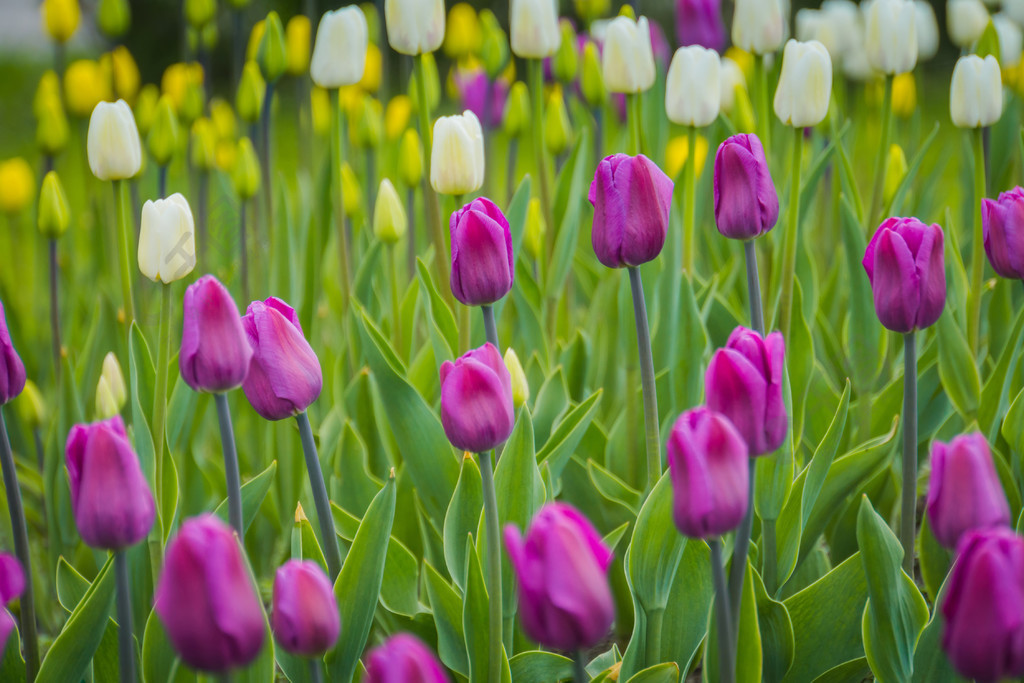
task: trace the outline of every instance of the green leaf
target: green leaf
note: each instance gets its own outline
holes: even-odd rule
[[[865,656],[849,661],[832,668],[814,679],[814,683],[862,683],[870,674],[870,668]]]
[[[562,292],[566,278],[569,274],[577,244],[577,237],[581,221],[580,216],[585,195],[585,180],[589,170],[587,162],[589,146],[589,135],[586,128],[581,133],[570,161],[566,164],[566,169],[572,167],[571,184],[564,214],[556,233],[556,239],[549,272],[545,284],[545,292]],[[554,226],[547,226],[547,230],[552,230]]]
[[[757,572],[753,572],[753,581],[757,610],[757,623],[759,628],[762,652],[763,667],[763,680],[767,683],[777,683],[782,681],[793,663],[795,651],[794,635],[792,621],[784,604],[771,598],[767,593],[761,578]]]
[[[468,653],[469,673],[468,678],[471,683],[486,683],[488,677],[489,645],[488,609],[489,599],[478,554],[474,550],[471,536],[467,535],[466,540],[468,560],[465,599],[463,606],[463,627],[466,649]]]
[[[991,369],[982,391],[978,414],[978,419],[982,432],[988,435],[990,442],[995,442],[998,425],[998,418],[1005,415],[1010,398],[1015,375],[1020,356],[1019,352],[1024,334],[1024,309],[1018,315],[1008,338],[1009,340],[999,357],[997,364]]]
[[[688,540],[672,527],[672,489],[669,473],[664,473],[644,504],[637,518],[630,544],[626,570],[631,578],[636,597],[646,611],[665,609],[670,589]]]
[[[537,455],[537,461],[542,468],[545,464],[550,467],[552,476],[556,478],[560,476],[569,458],[575,451],[590,425],[594,417],[596,406],[604,391],[599,389],[579,405],[573,408],[559,423],[548,440]]]
[[[196,674],[183,664],[171,645],[162,624],[155,611],[151,611],[146,623],[142,647],[141,670],[144,680],[151,683],[194,683],[197,679]],[[177,673],[171,678],[172,670]]]
[[[153,404],[153,385],[155,381],[155,373],[154,366],[147,342],[137,323],[132,321],[129,331],[129,384],[133,442],[143,471],[150,483],[151,487],[155,490],[155,449],[152,435],[147,416],[149,410]],[[161,523],[165,528],[170,522],[161,519]],[[162,507],[158,506],[158,510],[162,513]]]
[[[918,149],[911,162],[906,173],[891,200],[889,207],[885,210],[884,215],[889,216],[902,216],[903,202],[919,170],[930,147],[939,134],[940,124],[936,122],[931,132]]]
[[[521,253],[527,215],[531,194],[531,178],[527,174],[520,182],[505,212],[506,218],[509,224],[512,237],[513,253],[517,254]]]
[[[759,683],[762,679],[762,646],[759,628],[757,607],[753,576],[755,572],[748,558],[748,564],[742,592],[736,658],[736,683]],[[712,611],[708,633],[708,643],[705,653],[703,673],[703,681],[721,681],[721,675],[718,665],[717,609]]]
[[[1001,425],[1001,434],[1015,454],[1019,457],[1024,454],[1024,388],[1013,401]]]
[[[0,662],[0,680],[12,683],[23,683],[26,679],[26,672],[25,663],[21,655],[21,643],[17,620],[15,620],[5,645]]]
[[[445,561],[449,572],[461,592],[465,590],[465,580],[467,563],[466,548],[466,536],[476,534],[480,522],[483,502],[481,474],[474,455],[467,454],[463,459],[460,477],[444,520],[443,532]]]
[[[668,662],[652,666],[639,672],[630,678],[627,683],[678,683],[680,674],[679,667],[675,662]]]
[[[458,348],[458,328],[453,313],[448,305],[440,294],[426,265],[421,259],[417,259],[417,265],[418,275],[423,289],[427,294],[424,301],[435,359],[439,365],[444,360],[453,359]]]
[[[63,608],[70,613],[74,611],[88,591],[91,583],[66,561],[62,556],[58,562],[56,582],[57,598]]]
[[[273,636],[266,612],[260,605],[264,628],[264,640],[262,648],[256,658],[245,667],[232,673],[232,681],[244,683],[270,683],[274,680],[275,672],[275,649]],[[250,561],[241,540],[236,536],[237,547],[245,562],[245,566],[253,589],[259,594],[258,584]]]
[[[429,563],[424,563],[425,583],[438,636],[438,653],[443,664],[450,669],[464,677],[469,676],[469,665],[465,642],[463,624],[463,599]]]
[[[669,596],[668,603],[671,607],[665,611],[661,634],[661,659],[677,662],[683,670],[689,670],[692,662],[705,638],[714,594],[710,569],[710,552],[706,542],[694,540],[686,544]],[[676,534],[675,529],[670,527],[667,533]]]
[[[944,623],[937,606],[941,604],[944,596],[946,585],[944,584],[938,593],[938,597],[935,602],[936,608],[930,620],[919,638],[914,652],[913,667],[913,683],[930,683],[934,681],[941,681],[947,683],[966,683],[965,679],[957,675],[941,646]]]
[[[241,494],[243,513],[243,531],[247,531],[255,517],[273,483],[277,468],[277,461],[275,460],[262,472],[241,486]],[[216,507],[215,514],[228,522],[228,502],[226,498]]]
[[[938,369],[942,384],[952,403],[963,418],[969,422],[977,416],[978,403],[981,392],[979,373],[966,338],[958,325],[951,311],[947,310],[940,317],[937,324],[939,348]]]
[[[866,246],[863,222],[848,197],[844,197],[841,206],[843,239],[849,290],[847,327],[849,331],[844,347],[848,349],[854,389],[859,400],[869,400],[871,385],[880,363],[880,349],[882,337],[882,328],[876,317],[873,305],[873,296],[869,281],[861,263]]]
[[[510,668],[513,681],[528,683],[533,682],[537,683],[559,681],[573,678],[573,661],[563,656],[554,653],[538,651],[528,651],[516,655],[509,660]]]

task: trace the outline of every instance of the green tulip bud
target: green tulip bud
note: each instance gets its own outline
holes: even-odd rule
[[[193,166],[203,171],[212,170],[216,164],[217,135],[211,120],[202,116],[193,123],[191,131],[191,161]]]
[[[388,244],[394,244],[401,240],[407,232],[407,217],[403,203],[391,181],[385,177],[380,184],[374,209],[373,226],[374,233],[377,239]]]
[[[507,134],[514,137],[519,135],[526,131],[530,124],[531,113],[530,100],[530,93],[525,83],[518,81],[510,88],[504,114],[504,129]]]
[[[131,12],[128,0],[100,0],[97,9],[97,23],[101,31],[110,38],[117,38],[126,33],[130,26],[131,20]]]
[[[569,83],[575,80],[577,74],[579,61],[577,49],[577,40],[575,32],[569,20],[563,18],[560,22],[561,38],[560,46],[553,56],[552,61],[553,73],[558,80],[564,83]]]
[[[157,106],[160,99],[160,89],[154,84],[146,84],[140,91],[135,104],[134,113],[140,136],[146,136],[150,129],[156,116]]]
[[[539,198],[531,198],[528,207],[524,233],[523,246],[527,253],[535,260],[539,260],[543,250],[544,235],[546,229],[541,204]]]
[[[353,119],[349,131],[350,140],[355,147],[362,148],[374,148],[380,145],[383,134],[383,110],[380,101],[368,95],[361,95],[359,104],[355,109]]]
[[[572,141],[573,133],[561,88],[556,87],[550,95],[545,115],[544,130],[545,143],[549,151],[555,156],[562,155],[570,146]]]
[[[43,107],[47,106],[55,100],[59,103],[62,103],[62,97],[61,82],[59,77],[54,70],[47,70],[40,79],[33,100],[33,111],[38,118]]]
[[[512,394],[514,407],[518,409],[528,401],[530,396],[530,389],[526,375],[519,359],[513,348],[509,347],[504,356],[504,361],[511,377]]]
[[[343,208],[345,215],[351,218],[357,218],[362,216],[364,211],[363,200],[362,201],[363,193],[357,175],[349,164],[346,161],[341,168],[341,176],[343,196]]]
[[[441,90],[439,74],[433,53],[425,52],[420,57],[426,80],[426,90],[428,111],[434,111],[440,102]],[[419,112],[419,96],[420,92],[417,81],[417,74],[415,71],[410,80],[409,91],[411,95],[414,109]]]
[[[38,386],[29,378],[25,383],[22,393],[15,400],[14,405],[22,422],[33,429],[40,427],[46,421],[47,410],[41,393]]]
[[[582,20],[588,24],[596,19],[606,16],[611,10],[611,0],[574,0],[576,12]]]
[[[264,31],[258,49],[257,59],[263,75],[268,82],[275,83],[286,71],[288,64],[287,52],[283,25],[277,12],[272,10],[267,16],[264,23]]]
[[[422,180],[424,169],[421,140],[416,130],[409,127],[404,133],[401,140],[399,152],[399,174],[402,181],[408,188],[413,188],[419,185]]]
[[[244,200],[253,197],[260,188],[260,164],[251,140],[247,137],[243,137],[238,144],[234,168],[231,175],[234,188],[239,197]]]
[[[37,218],[38,228],[43,235],[50,239],[56,239],[65,233],[69,226],[70,220],[70,211],[67,198],[56,171],[50,170],[43,180],[40,194]]]
[[[585,100],[591,107],[597,107],[603,104],[608,96],[604,83],[602,71],[601,58],[595,43],[588,41],[584,47],[581,78],[581,90]]]
[[[209,23],[215,18],[216,10],[216,4],[215,0],[185,0],[184,6],[186,19],[193,28],[200,29]]]
[[[219,31],[216,21],[209,23],[201,29],[198,39],[201,44],[208,52],[213,50],[217,45],[219,38]]]
[[[256,62],[250,61],[244,66],[236,97],[236,109],[239,117],[246,123],[253,124],[259,121],[266,89],[266,84]]]
[[[37,113],[38,118],[37,122],[36,139],[38,145],[43,153],[48,156],[56,156],[66,147],[69,137],[69,125],[64,109],[59,98],[43,104]]]
[[[504,70],[509,61],[510,51],[508,36],[493,13],[487,9],[480,11],[480,21],[482,28],[482,41],[480,49],[480,56],[488,76],[493,80]]]
[[[155,118],[147,139],[147,148],[154,161],[160,166],[168,165],[179,146],[179,129],[178,118],[174,110],[173,104],[168,96],[164,94],[159,101]]]

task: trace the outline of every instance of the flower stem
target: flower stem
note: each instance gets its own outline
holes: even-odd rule
[[[123,305],[127,325],[136,319],[133,295],[129,240],[130,200],[127,181],[123,180],[114,180],[115,198],[117,205],[118,236]]]
[[[532,113],[532,125],[534,152],[542,211],[546,225],[545,236],[545,246],[549,255],[553,254],[556,227],[554,219],[553,208],[548,176],[548,170],[544,140],[544,99],[543,61],[539,59],[529,59],[529,64]]]
[[[645,659],[646,666],[651,667],[661,662],[661,644],[664,612],[664,608],[658,608],[650,611],[647,615],[646,644]]]
[[[484,513],[486,530],[488,607],[489,617],[488,642],[488,683],[500,683],[502,643],[502,602],[501,545],[499,534],[499,522],[491,454],[480,452],[479,457],[482,480]]]
[[[390,291],[392,324],[392,333],[394,348],[398,351],[402,346],[402,336],[400,302],[399,279],[398,273],[400,254],[395,245],[389,245],[391,273]]]
[[[771,140],[771,114],[769,110],[769,100],[768,71],[762,54],[754,54],[754,77],[757,82],[757,118],[761,141],[767,157],[769,153]]]
[[[973,354],[977,355],[980,345],[980,335],[983,279],[984,275],[983,226],[981,212],[981,203],[986,193],[986,168],[982,127],[972,131],[974,159],[974,204],[973,209],[974,219],[971,264],[971,275],[968,305],[968,341]]]
[[[135,683],[137,680],[134,643],[129,569],[126,550],[115,551],[114,564],[116,584],[116,605],[118,621],[118,634],[120,677],[121,683]]]
[[[56,376],[60,376],[61,366],[61,342],[59,312],[59,288],[58,284],[59,272],[57,246],[57,240],[50,238],[49,243],[49,270],[50,320],[52,336],[52,351]]]
[[[798,237],[799,219],[800,180],[803,145],[803,129],[796,126],[793,130],[793,145],[789,204],[788,211],[788,222],[784,238],[782,267],[781,265],[782,289],[779,305],[779,313],[780,327],[785,339],[789,340],[793,313],[792,309]]]
[[[309,478],[323,539],[323,548],[332,582],[336,581],[341,569],[342,562],[327,491],[311,427],[305,411],[296,416],[299,428]]]
[[[729,594],[727,590],[721,540],[716,538],[709,540],[712,579],[715,591],[715,597],[714,604],[717,628],[719,680],[723,683],[734,683],[736,662],[735,649]]]
[[[153,434],[155,453],[157,498],[161,498],[163,493],[164,471],[164,453],[166,441],[165,432],[167,400],[168,370],[170,353],[171,319],[171,286],[166,283],[161,286],[161,308],[159,325],[153,412]]]
[[[449,302],[453,299],[449,289],[445,284],[449,280],[447,262],[448,252],[442,227],[441,211],[438,197],[431,183],[431,175],[432,127],[426,85],[426,70],[423,65],[423,56],[414,61],[418,91],[418,112],[424,165],[423,184],[424,205],[429,232],[434,243],[435,253],[435,264],[438,279],[437,286]]]
[[[913,579],[914,565],[914,550],[916,531],[918,415],[917,410],[917,362],[916,335],[914,331],[904,335],[904,378],[902,490],[900,538],[904,553],[903,570]]]
[[[218,393],[214,396],[217,409],[225,468],[229,516],[229,521],[232,527],[238,535],[239,539],[244,542],[244,524],[242,503],[241,498],[239,465],[231,416],[226,394]]]
[[[157,198],[163,198],[166,196],[166,190],[168,171],[168,165],[165,164],[158,166],[157,174]]]
[[[892,114],[893,80],[892,75],[886,75],[881,118],[881,129],[880,144],[876,160],[874,185],[872,197],[871,209],[868,217],[870,222],[869,229],[878,224],[882,218],[881,213],[884,209],[883,202],[883,195],[885,168],[885,162],[887,157],[890,137]]]
[[[262,148],[262,162],[261,166],[265,216],[266,238],[270,249],[273,249],[274,219],[273,211],[272,162],[272,149],[270,133],[272,129],[272,103],[275,86],[275,82],[267,82],[260,120],[260,144]],[[264,277],[271,278],[270,270],[268,267]],[[257,249],[257,253],[263,253]]]
[[[501,349],[499,343],[495,318],[493,309],[491,305],[482,305],[481,309],[483,316],[487,341],[493,345],[500,353]]]
[[[695,274],[695,234],[696,212],[695,190],[696,182],[696,152],[697,132],[695,126],[687,126],[688,144],[688,156],[686,166],[684,192],[684,224],[683,261],[686,273],[691,276]]]
[[[244,198],[240,198],[240,214],[239,237],[241,264],[241,286],[243,298],[243,306],[248,306],[249,298],[248,257],[247,234],[247,210],[248,200]]]
[[[631,93],[626,95],[628,108],[627,118],[628,134],[628,147],[630,155],[636,155],[641,153],[641,135],[640,130],[641,120],[641,105],[640,101],[641,95],[638,93]]]
[[[580,650],[575,653],[573,658],[574,668],[574,683],[586,683],[590,680],[585,668],[585,656],[583,651]]]
[[[733,557],[728,576],[729,604],[732,615],[731,624],[733,628],[734,636],[738,633],[738,626],[742,595],[742,591],[745,575],[753,522],[756,463],[756,458],[750,458],[748,464],[749,471],[748,484],[748,504],[746,512],[737,530],[734,545]]]
[[[747,239],[744,244],[749,300],[752,327],[763,337],[766,333],[764,320],[755,242]]]
[[[322,683],[323,681],[322,663],[320,659],[316,657],[310,658],[310,680],[314,683]]]
[[[348,237],[345,225],[344,196],[344,184],[342,178],[342,168],[345,156],[344,135],[344,111],[340,98],[340,89],[332,89],[331,94],[331,103],[333,108],[332,127],[331,131],[332,137],[331,151],[333,156],[332,163],[336,188],[335,213],[339,254],[340,284],[342,295],[342,311],[347,310],[351,285],[350,262]]]
[[[637,267],[628,267],[633,300],[641,369],[641,380],[644,410],[646,445],[647,478],[645,491],[649,493],[661,476],[660,431],[653,359],[646,307],[641,277]]]

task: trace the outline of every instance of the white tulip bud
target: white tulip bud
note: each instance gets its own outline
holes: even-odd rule
[[[736,0],[732,29],[732,39],[736,46],[749,52],[763,54],[777,51],[783,44],[786,26],[781,4],[779,0]]]
[[[445,15],[444,0],[385,0],[385,17],[388,39],[391,47],[400,53],[410,55],[434,52],[441,46],[445,36]]]
[[[115,180],[132,178],[140,171],[142,161],[141,144],[137,126],[131,110],[124,100],[119,100],[115,103],[99,102],[93,110],[90,120],[87,138],[87,150],[90,168],[95,176],[101,180]]]
[[[433,131],[433,141],[431,157],[431,184],[434,190],[440,194],[457,195],[468,194],[476,191],[483,185],[485,169],[484,144],[481,124],[475,114],[467,110],[464,114],[439,118],[436,122]]]
[[[103,360],[101,375],[98,382],[95,402],[98,419],[108,419],[119,413],[127,401],[127,388],[121,367],[116,357],[112,352],[108,352]]]
[[[365,16],[361,10],[355,5],[324,13],[318,26],[310,67],[310,75],[315,84],[326,90],[356,84],[361,80],[364,72],[368,39],[368,28]]]
[[[736,88],[739,87],[745,90],[747,86],[745,77],[741,69],[737,63],[731,59],[726,57],[722,57],[720,67],[720,110],[728,114],[732,112],[735,105],[735,100]]]
[[[801,9],[796,13],[796,39],[803,42],[814,40],[822,43],[828,51],[834,63],[841,63],[846,44],[844,36],[848,29],[841,25],[836,23],[834,16],[825,10]]]
[[[795,127],[805,127],[814,126],[822,122],[828,113],[832,84],[832,66],[829,53],[819,41],[800,42],[790,39],[785,46],[780,77],[774,100],[774,112],[783,123]]]
[[[143,207],[138,250],[139,268],[144,275],[155,282],[170,283],[178,280],[191,273],[196,264],[195,236],[193,216],[187,201],[181,193],[175,193],[168,198],[146,201]]]
[[[553,55],[561,45],[561,32],[559,26],[557,0],[510,0],[510,40],[512,52],[522,58],[543,58]]]
[[[953,73],[950,94],[950,108],[952,121],[959,128],[975,128],[993,125],[1000,119],[1002,112],[1002,86],[1000,69],[997,60],[991,54],[983,59],[976,55],[967,55],[958,60]]]
[[[913,70],[916,64],[918,52],[916,33],[916,12],[912,0],[874,0],[868,12],[866,20],[866,48],[869,62],[875,70],[890,75],[909,72]]]
[[[940,38],[938,24],[934,10],[930,2],[926,0],[915,0],[914,4],[916,17],[916,33],[919,63],[933,58],[938,52]]]
[[[710,125],[719,116],[721,95],[720,60],[718,52],[697,45],[679,48],[675,53],[668,72],[666,87],[665,106],[669,120],[677,124],[698,127]]]
[[[602,61],[602,71],[606,87],[610,92],[625,93],[638,93],[652,88],[656,78],[656,71],[647,17],[641,17],[637,22],[626,16],[619,16],[607,24]]]
[[[1000,50],[1000,63],[1002,68],[1011,68],[1017,66],[1021,60],[1022,50],[1024,50],[1024,35],[1018,25],[1005,12],[994,14],[992,19],[998,38]]]
[[[989,13],[980,0],[948,0],[947,5],[947,26],[950,38],[957,47],[968,48],[980,39],[989,21]]]

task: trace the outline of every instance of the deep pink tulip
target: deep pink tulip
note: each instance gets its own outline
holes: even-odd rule
[[[450,229],[452,256],[450,284],[453,293],[458,300],[467,306],[490,305],[504,297],[511,289],[514,276],[514,261],[509,223],[499,207],[487,198],[477,198],[454,213],[450,216]]]
[[[7,641],[10,635],[14,630],[16,625],[14,617],[6,608],[8,604],[19,597],[25,589],[25,577],[21,566],[15,556],[5,553],[0,553],[0,659],[2,659]]]
[[[141,470],[139,459],[127,437],[123,421],[119,415],[106,420],[90,424],[80,424],[72,427],[66,443],[66,459],[72,508],[80,536],[91,547],[117,551],[132,546],[144,539],[151,529],[155,518],[155,502],[147,481]]]
[[[721,10],[721,0],[676,0],[676,21],[677,37],[681,46],[698,45],[721,52],[725,46],[726,38],[726,33]]]
[[[154,598],[154,608],[164,627],[171,643],[186,664],[201,671],[220,672],[245,666],[254,660],[264,644],[265,632],[263,610],[234,533],[223,521],[209,513],[186,520],[168,546]]]
[[[276,640],[285,651],[298,656],[311,657],[324,654],[333,647],[340,633],[340,616],[332,585],[327,575],[316,562],[292,559],[276,571],[273,592],[272,628]]]
[[[6,320],[3,305],[0,301],[0,405],[4,405],[18,396],[23,390],[26,379],[26,372],[22,361],[13,346]]]
[[[449,679],[433,652],[415,636],[405,633],[400,633],[393,636],[380,646],[371,651],[366,660],[366,674],[363,679],[363,683],[449,683]]]
[[[591,523],[577,510],[568,504],[555,502],[545,505],[535,516],[524,539],[515,525],[506,525],[504,534],[507,551],[518,580],[519,594],[519,613],[524,630],[529,637],[547,647],[568,651],[591,648],[607,635],[615,616],[615,608],[606,572],[614,556]]]
[[[883,326],[899,334],[929,327],[937,321],[945,305],[946,297],[946,284],[944,266],[944,233],[938,224],[927,225],[914,218],[889,218],[881,224],[868,245],[862,263],[871,283],[876,313]]]
[[[785,345],[781,332],[773,332],[763,339],[757,332],[741,326],[736,328],[730,336],[725,347],[716,351],[707,369],[705,379],[706,404],[712,410],[723,414],[729,419],[746,441],[750,457],[772,453],[782,445],[787,434],[788,420],[782,394],[782,382],[785,351]]]
[[[293,308],[279,298],[272,297],[264,301],[253,301],[241,320],[254,354],[248,375],[243,383],[243,391],[257,413],[269,420],[280,420],[300,414],[319,397],[322,387],[322,372],[318,358],[303,334],[298,318]]]
[[[221,393],[241,386],[248,373],[253,354],[234,301],[224,286],[213,275],[205,275],[186,289],[183,310],[183,329],[179,365],[183,379],[193,389],[200,392]]]
[[[1016,187],[1013,190],[1000,194],[998,200],[982,199],[982,209],[984,244],[985,250],[992,267],[1000,276],[1010,279],[1024,279],[1024,188]]]
[[[734,239],[747,240],[755,238],[768,232],[775,226],[779,213],[779,200],[761,142],[755,134],[739,134],[726,139],[719,147],[716,155],[714,173],[714,206],[716,222],[719,231],[723,236]]]
[[[475,66],[468,68],[458,68],[452,76],[463,108],[473,111],[485,128],[495,128],[501,125],[509,89],[508,81],[501,77],[492,81],[482,67]]]
[[[937,441],[933,443],[931,451],[931,472],[927,497],[927,512],[932,531],[941,544],[950,549],[955,548],[963,534],[974,529],[1003,526],[1010,523],[1010,510],[993,462],[988,443],[981,433],[972,433],[956,437],[948,444]]]
[[[443,427],[450,442],[458,449],[478,453],[487,452],[505,442],[511,433],[514,423],[514,411],[510,374],[498,350],[490,342],[481,347],[470,351],[453,362],[445,360],[440,369],[441,399],[441,415]]]
[[[602,264],[612,268],[641,265],[656,258],[663,248],[667,232],[674,183],[656,164],[643,155],[632,157],[625,154],[617,154],[605,158],[599,163],[589,193],[589,199],[594,208],[592,243],[595,253]]]

